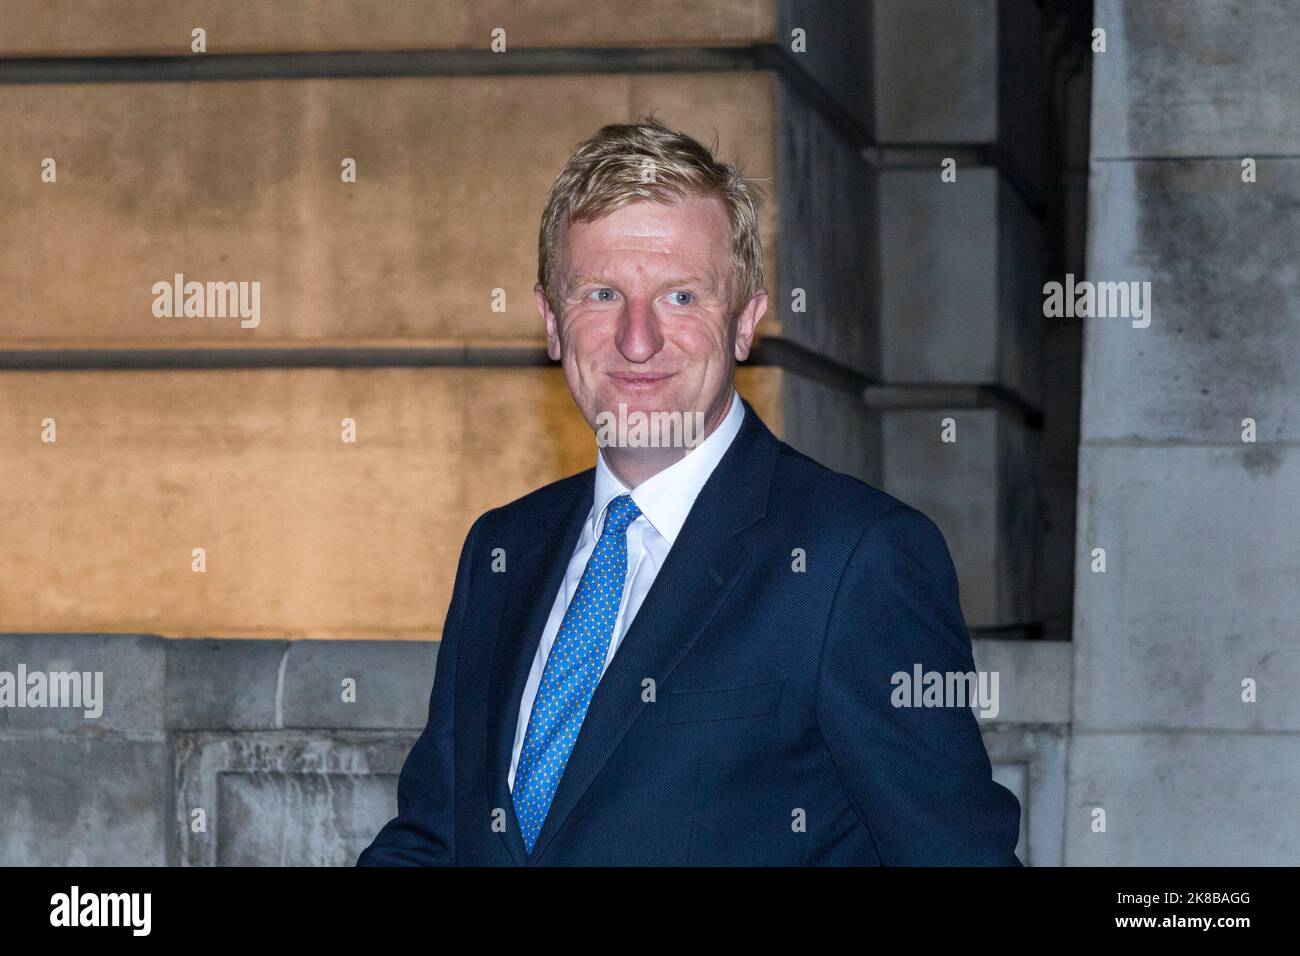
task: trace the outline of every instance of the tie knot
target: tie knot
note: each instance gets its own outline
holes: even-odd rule
[[[608,506],[602,537],[607,534],[624,534],[629,526],[642,513],[629,494],[623,494],[613,499]]]

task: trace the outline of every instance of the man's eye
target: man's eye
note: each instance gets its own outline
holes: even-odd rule
[[[588,295],[596,297],[598,301],[612,301],[615,294],[610,288],[600,288],[593,291]],[[603,297],[608,292],[608,298]]]
[[[673,302],[677,305],[689,305],[693,300],[693,293],[686,291],[677,291],[670,293],[670,296],[681,296],[686,297],[684,302],[680,300]]]

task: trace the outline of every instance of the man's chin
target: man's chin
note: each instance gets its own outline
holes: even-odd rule
[[[635,418],[682,418],[697,416],[697,410],[688,402],[679,401],[669,397],[627,396],[601,405],[602,420],[607,420],[611,417],[631,420]]]
[[[591,424],[601,447],[632,448],[692,448],[704,438],[705,414],[684,403],[667,398],[658,399],[645,396],[620,396],[615,399],[602,402]]]

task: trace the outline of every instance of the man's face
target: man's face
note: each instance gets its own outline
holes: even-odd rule
[[[571,224],[561,245],[559,317],[551,311],[538,285],[535,291],[538,307],[546,323],[549,356],[561,362],[576,404],[594,430],[599,412],[617,413],[621,402],[629,411],[703,412],[706,431],[718,425],[729,407],[736,361],[748,356],[755,326],[767,307],[766,293],[755,295],[735,321],[728,318],[730,267],[729,228],[723,202],[710,196],[669,204],[638,200],[594,221]]]

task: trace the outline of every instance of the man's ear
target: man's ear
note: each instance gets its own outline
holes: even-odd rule
[[[748,303],[738,318],[735,345],[735,357],[737,361],[743,361],[748,357],[757,324],[766,312],[768,303],[768,295],[766,290],[760,290]]]
[[[534,285],[535,300],[539,313],[545,324],[548,356],[553,360],[560,360],[561,356],[560,341],[557,316],[552,311],[540,283]]]

